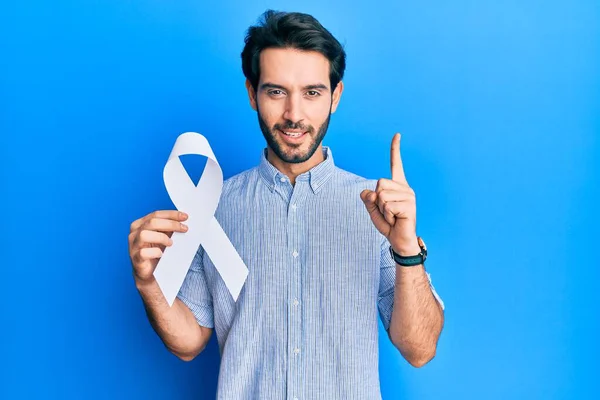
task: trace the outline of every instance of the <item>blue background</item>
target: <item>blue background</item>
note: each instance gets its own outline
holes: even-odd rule
[[[3,367],[0,398],[82,398],[207,399],[215,397],[219,357],[214,335],[206,352],[189,364],[168,353],[150,327],[133,284],[127,246],[130,222],[152,210],[172,207],[162,181],[162,169],[178,133],[193,130],[207,135],[227,177],[257,164],[264,141],[247,100],[239,57],[246,28],[267,8],[311,12],[343,42],[349,55],[344,95],[324,143],[330,145],[338,166],[369,178],[389,177],[389,144],[395,131],[403,132],[402,155],[408,180],[417,193],[418,229],[430,248],[429,270],[447,306],[446,322],[435,361],[421,369],[410,368],[381,332],[381,382],[384,399],[598,399],[599,316],[598,269],[600,150],[600,3],[596,1],[390,1],[351,4],[343,1],[269,2],[115,1],[3,2],[0,11],[0,105],[2,215],[1,344]]]

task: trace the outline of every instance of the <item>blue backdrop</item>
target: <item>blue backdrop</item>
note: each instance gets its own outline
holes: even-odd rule
[[[408,181],[417,193],[418,229],[430,248],[429,270],[447,306],[445,327],[434,362],[421,369],[410,368],[381,332],[381,380],[384,399],[598,399],[599,316],[598,271],[600,145],[600,3],[596,0],[566,1],[389,1],[350,4],[346,1],[275,2],[115,1],[14,2],[0,6],[0,106],[2,214],[2,378],[0,398],[80,398],[214,399],[220,359],[215,339],[198,359],[186,364],[167,352],[148,324],[132,279],[126,241],[131,221],[153,210],[172,207],[162,181],[162,169],[177,135],[190,129],[207,135],[227,177],[257,164],[264,141],[246,97],[239,55],[245,30],[267,8],[311,12],[345,44],[349,59],[343,97],[324,143],[332,147],[337,165],[368,178],[389,177],[389,143],[396,130],[403,133],[402,154]]]

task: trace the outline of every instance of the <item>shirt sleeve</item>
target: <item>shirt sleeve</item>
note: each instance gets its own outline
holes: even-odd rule
[[[389,331],[390,322],[393,308],[396,271],[396,264],[391,255],[389,249],[390,245],[388,240],[384,238],[381,247],[380,276],[380,281],[378,301],[378,308],[382,322],[386,331]],[[443,310],[445,309],[445,305],[433,286],[431,278],[429,273],[426,273],[428,278],[430,287],[435,298],[438,302]]]
[[[199,325],[210,328],[214,328],[214,315],[212,298],[206,277],[203,262],[205,253],[202,247],[200,246],[194,258],[185,278],[181,288],[177,296],[191,311],[195,317]]]

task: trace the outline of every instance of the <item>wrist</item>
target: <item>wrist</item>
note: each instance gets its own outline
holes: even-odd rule
[[[143,279],[137,276],[134,271],[134,280],[137,290],[141,292],[146,291],[152,287],[157,284],[156,280],[153,275],[151,278]]]
[[[416,246],[410,243],[401,244],[397,243],[390,245],[390,253],[395,262],[399,265],[405,267],[410,267],[424,264],[427,257],[427,250],[424,242],[421,237],[416,237]]]
[[[416,234],[413,238],[406,240],[390,243],[394,252],[402,256],[413,256],[421,252],[421,248],[419,244]]]

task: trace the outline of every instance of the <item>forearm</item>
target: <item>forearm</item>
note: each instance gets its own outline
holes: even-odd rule
[[[403,267],[397,265],[393,308],[390,325],[390,338],[394,344],[411,364],[418,367],[424,365],[434,357],[438,339],[442,329],[444,317],[442,309],[432,293],[429,280],[422,265],[411,267]]]
[[[180,300],[176,298],[171,308],[164,297],[156,280],[154,280],[149,283],[140,284],[136,281],[136,286],[143,301],[147,316],[151,325],[168,349],[174,354],[184,360],[191,360],[204,349],[209,339],[212,329],[201,327],[188,307],[183,304]]]

